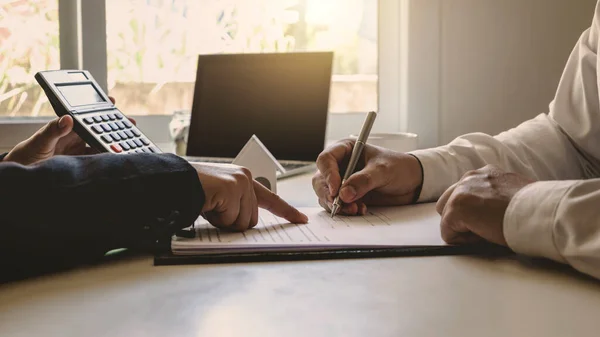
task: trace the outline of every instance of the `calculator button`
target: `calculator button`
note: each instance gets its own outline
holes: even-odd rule
[[[121,137],[116,133],[112,133],[111,136],[112,137],[114,141],[120,141],[121,139]]]
[[[89,125],[89,124],[93,124],[94,122],[93,118],[89,117],[87,117],[83,119],[85,123]]]
[[[116,124],[116,123],[113,122],[109,122],[108,125],[113,131],[115,131],[119,130],[119,128]]]
[[[101,122],[102,122],[102,117],[100,116],[95,116],[94,115],[93,120],[98,123]]]
[[[122,115],[117,113],[116,115],[115,113],[115,117],[120,120],[124,118],[123,117]]]
[[[123,123],[127,128],[131,128],[133,125],[130,121],[126,120],[124,120]]]
[[[122,145],[120,146],[125,150],[129,150],[130,148],[130,147],[126,142],[122,142],[118,145]]]
[[[111,128],[106,124],[102,124],[101,126],[104,131],[106,132],[110,132],[111,130]]]
[[[141,143],[143,143],[145,145],[149,145],[150,143],[147,139],[143,138],[140,139]]]
[[[153,153],[159,153],[159,150],[153,146],[151,146],[150,148],[149,146],[149,150]]]
[[[109,114],[108,115],[109,119],[111,120],[115,120],[116,118],[115,114],[111,113]]]
[[[126,133],[122,131],[119,131],[117,132],[122,139],[127,139],[129,138]]]
[[[106,135],[103,135],[101,136],[102,140],[106,143],[110,143],[112,142],[112,138],[108,135],[104,134]]]
[[[116,124],[120,130],[126,129],[125,128],[125,126],[123,122],[119,121],[117,122],[116,123]]]
[[[135,135],[131,132],[133,131],[127,130],[124,131],[125,133],[129,138],[133,138],[134,136]]]
[[[134,140],[129,140],[125,142],[133,149],[137,148],[137,145],[132,141]]]
[[[117,153],[121,153],[122,152],[122,148],[117,144],[114,144],[109,147],[113,150],[113,151]]]
[[[137,137],[139,137],[141,135],[140,132],[135,129],[132,129],[132,133]]]
[[[102,128],[101,127],[97,125],[94,125],[91,127],[94,132],[98,134],[102,134],[103,132]]]
[[[103,120],[104,121],[108,121],[111,119],[106,115],[102,115],[101,117]]]
[[[133,139],[133,142],[139,147],[143,147],[144,144],[138,139]]]
[[[141,150],[145,153],[151,153],[151,152],[148,148],[144,148]]]

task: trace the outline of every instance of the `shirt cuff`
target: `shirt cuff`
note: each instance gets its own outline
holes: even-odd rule
[[[443,156],[439,149],[433,148],[434,149],[417,150],[409,153],[416,157],[420,162],[423,172],[423,182],[418,200],[419,203],[436,201],[445,191],[449,187],[457,181],[460,177],[456,178],[446,167],[452,167],[447,158]]]
[[[505,238],[509,247],[518,254],[548,258],[563,263],[567,263],[556,247],[554,239],[554,232],[556,220],[556,211],[561,201],[568,191],[575,185],[578,181],[542,181],[528,185],[515,194],[510,202],[505,214],[503,222],[503,229]]]

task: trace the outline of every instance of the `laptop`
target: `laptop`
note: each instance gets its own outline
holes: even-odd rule
[[[256,135],[282,166],[277,174],[279,179],[314,170],[316,158],[324,150],[333,60],[333,52],[301,52],[296,53],[224,54],[199,56],[186,155],[187,160],[206,162],[231,163],[252,136]]]

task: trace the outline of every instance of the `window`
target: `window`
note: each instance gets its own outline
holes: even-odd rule
[[[333,50],[335,54],[330,107],[328,138],[342,138],[359,129],[368,110],[376,109],[380,112],[374,131],[400,131],[402,84],[399,78],[403,56],[400,52],[401,28],[399,24],[402,6],[409,0],[6,0],[0,0],[0,152],[27,137],[55,115],[33,76],[39,70],[62,68],[90,70],[101,86],[117,99],[117,105],[129,114],[135,115],[140,127],[159,145],[171,142],[167,126],[173,111],[191,108],[197,55],[207,53],[280,52]]]
[[[122,110],[135,114],[171,114],[174,110],[189,109],[192,104],[198,54],[310,51],[331,50],[335,51],[330,106],[330,112],[364,112],[377,109],[377,0],[228,0],[106,0],[108,89],[117,100]]]
[[[43,92],[34,79],[35,72],[43,70],[59,68],[59,41],[58,0],[12,0],[0,2],[0,117],[31,116],[51,115],[53,112]]]

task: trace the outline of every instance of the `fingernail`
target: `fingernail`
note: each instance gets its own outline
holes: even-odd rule
[[[356,190],[351,186],[345,186],[340,192],[340,196],[344,201],[349,202],[353,201],[356,195]]]
[[[58,127],[61,129],[65,127],[66,127],[66,117],[64,116],[60,118],[58,123]]]
[[[308,218],[305,214],[301,213],[303,221],[303,223],[308,223],[309,219]]]

